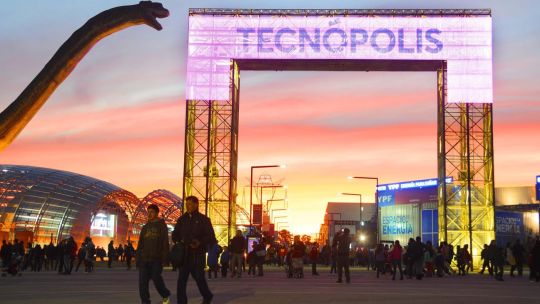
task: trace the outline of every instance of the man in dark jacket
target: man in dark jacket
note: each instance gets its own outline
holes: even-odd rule
[[[519,239],[517,239],[514,244],[511,248],[511,250],[516,262],[515,265],[511,265],[510,276],[514,277],[514,272],[517,268],[518,276],[520,277],[522,276],[523,270],[523,265],[525,261],[525,249],[523,245],[521,243]]]
[[[198,198],[194,196],[190,196],[185,199],[186,211],[178,220],[172,235],[173,242],[182,242],[186,249],[183,263],[179,268],[179,277],[177,287],[178,304],[183,304],[187,303],[187,297],[186,292],[187,280],[190,274],[195,280],[203,299],[203,303],[211,303],[213,295],[209,289],[206,280],[204,272],[205,262],[205,254],[208,247],[216,243],[215,234],[210,219],[206,216],[198,212],[199,204]]]
[[[246,241],[242,234],[242,230],[236,230],[236,236],[231,239],[229,244],[229,248],[231,255],[231,269],[232,277],[236,276],[239,278],[241,277],[242,269],[244,254],[246,250]]]
[[[116,252],[115,247],[114,249],[114,244],[113,240],[111,240],[108,245],[108,249],[107,253],[108,259],[108,268],[112,268],[112,263],[115,258]]]
[[[152,204],[147,207],[148,215],[148,221],[143,227],[141,231],[136,256],[136,262],[139,269],[139,292],[142,303],[150,303],[149,284],[150,279],[154,281],[155,286],[158,292],[163,299],[163,303],[169,303],[170,292],[166,287],[162,277],[163,266],[167,264],[167,259],[169,252],[168,230],[164,220],[158,218],[159,210],[157,205]]]
[[[349,262],[349,255],[351,240],[350,234],[349,236],[350,230],[346,227],[342,232],[338,233],[334,238],[333,243],[333,247],[337,248],[337,266],[338,278],[337,283],[342,283],[343,268],[344,268],[346,281],[348,283],[350,283]]]

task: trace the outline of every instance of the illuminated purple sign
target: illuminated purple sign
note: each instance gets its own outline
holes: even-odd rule
[[[489,103],[493,102],[492,73],[492,32],[491,17],[487,15],[477,16],[320,16],[259,15],[193,15],[189,16],[189,28],[186,96],[188,100],[229,100],[231,59],[326,59],[447,60],[447,101],[453,103],[469,102],[474,103]]]

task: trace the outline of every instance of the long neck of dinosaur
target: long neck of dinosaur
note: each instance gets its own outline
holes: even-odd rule
[[[96,43],[104,37],[131,26],[145,23],[141,16],[138,4],[113,8],[103,12],[90,19],[80,28],[71,35],[58,50],[41,71],[24,90],[0,115],[0,152],[9,145],[28,123],[60,84],[65,80],[81,60]]]

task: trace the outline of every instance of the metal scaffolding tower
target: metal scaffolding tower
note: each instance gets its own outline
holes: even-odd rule
[[[236,224],[236,197],[238,141],[238,124],[239,76],[237,64],[231,61],[231,70],[230,74],[231,80],[230,99],[226,101],[202,100],[186,100],[186,124],[183,190],[183,199],[191,195],[197,196],[200,200],[200,212],[210,217],[220,244],[227,244],[229,239],[233,236]]]
[[[474,260],[479,261],[480,253],[484,245],[495,239],[494,204],[494,180],[492,104],[478,103],[446,103],[446,64],[438,72],[438,169],[439,189],[438,193],[439,227],[439,238],[454,246],[468,244]],[[449,184],[444,182],[446,177],[452,177],[453,181]]]

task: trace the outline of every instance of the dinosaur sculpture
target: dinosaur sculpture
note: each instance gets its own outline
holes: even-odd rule
[[[161,3],[154,3],[150,1],[141,1],[138,5],[121,6],[104,11],[90,19],[80,28],[71,35],[58,50],[40,72],[15,100],[0,114],[0,152],[10,144],[39,110],[55,90],[69,75],[75,67],[95,44],[104,37],[131,26],[145,24],[158,30],[163,29],[156,18],[164,18],[169,15],[169,11],[163,7]]]

